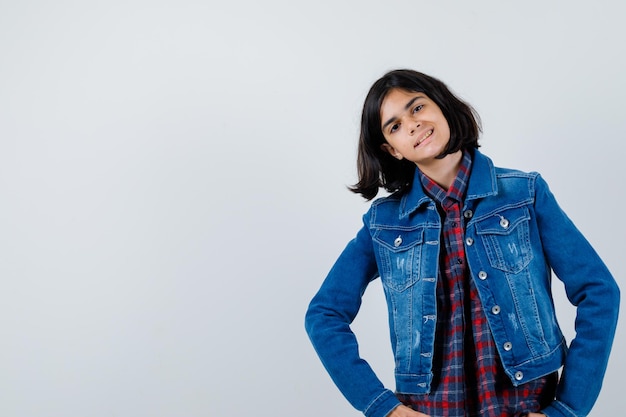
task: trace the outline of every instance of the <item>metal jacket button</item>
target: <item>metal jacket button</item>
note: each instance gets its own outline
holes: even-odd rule
[[[473,238],[469,237],[466,239],[466,243],[468,246],[472,246],[474,242]]]
[[[464,212],[464,216],[466,219],[470,219],[473,215],[473,211],[471,210],[467,210]]]
[[[398,236],[394,241],[394,245],[395,247],[399,247],[402,243],[402,239],[401,236]]]
[[[524,376],[523,372],[519,371],[517,371],[514,376],[517,381],[518,381],[522,380]]]
[[[478,274],[479,279],[484,280],[487,278],[487,273],[484,271],[480,271]]]
[[[493,314],[497,315],[499,314],[501,310],[500,306],[496,305],[494,306],[493,306],[491,311],[492,311]]]
[[[500,226],[506,229],[507,228],[508,228],[510,223],[509,222],[506,218],[502,217],[500,221]]]
[[[510,351],[512,348],[513,347],[511,342],[505,342],[503,346],[505,351]]]

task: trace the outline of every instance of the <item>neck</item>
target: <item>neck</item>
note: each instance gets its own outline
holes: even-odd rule
[[[453,183],[458,173],[462,158],[462,151],[455,152],[457,153],[446,155],[444,158],[435,160],[426,165],[422,164],[418,166],[422,173],[427,176],[447,191]]]

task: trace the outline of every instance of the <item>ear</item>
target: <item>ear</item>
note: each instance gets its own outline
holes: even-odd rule
[[[388,143],[384,143],[381,145],[381,149],[389,154],[399,160],[403,160],[403,156],[394,148]]]

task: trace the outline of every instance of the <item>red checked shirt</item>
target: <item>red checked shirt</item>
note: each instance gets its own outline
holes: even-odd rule
[[[417,395],[398,394],[400,401],[418,411],[434,417],[520,417],[529,412],[536,412],[551,402],[554,397],[557,380],[557,373],[514,387],[505,373],[501,363],[473,281],[469,276],[464,249],[464,220],[461,214],[463,200],[472,165],[471,155],[465,151],[456,180],[447,191],[420,172],[421,184],[426,192],[436,203],[443,221],[440,266],[437,288],[438,312],[433,361],[434,376],[429,394]]]

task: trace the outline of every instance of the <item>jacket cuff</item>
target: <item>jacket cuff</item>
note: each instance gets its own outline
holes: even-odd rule
[[[389,390],[386,390],[381,394],[363,411],[366,417],[385,417],[394,409],[401,404],[400,402],[393,392]]]
[[[578,415],[571,409],[563,403],[557,400],[555,400],[547,407],[539,411],[544,414],[548,417],[585,417],[585,415]]]

